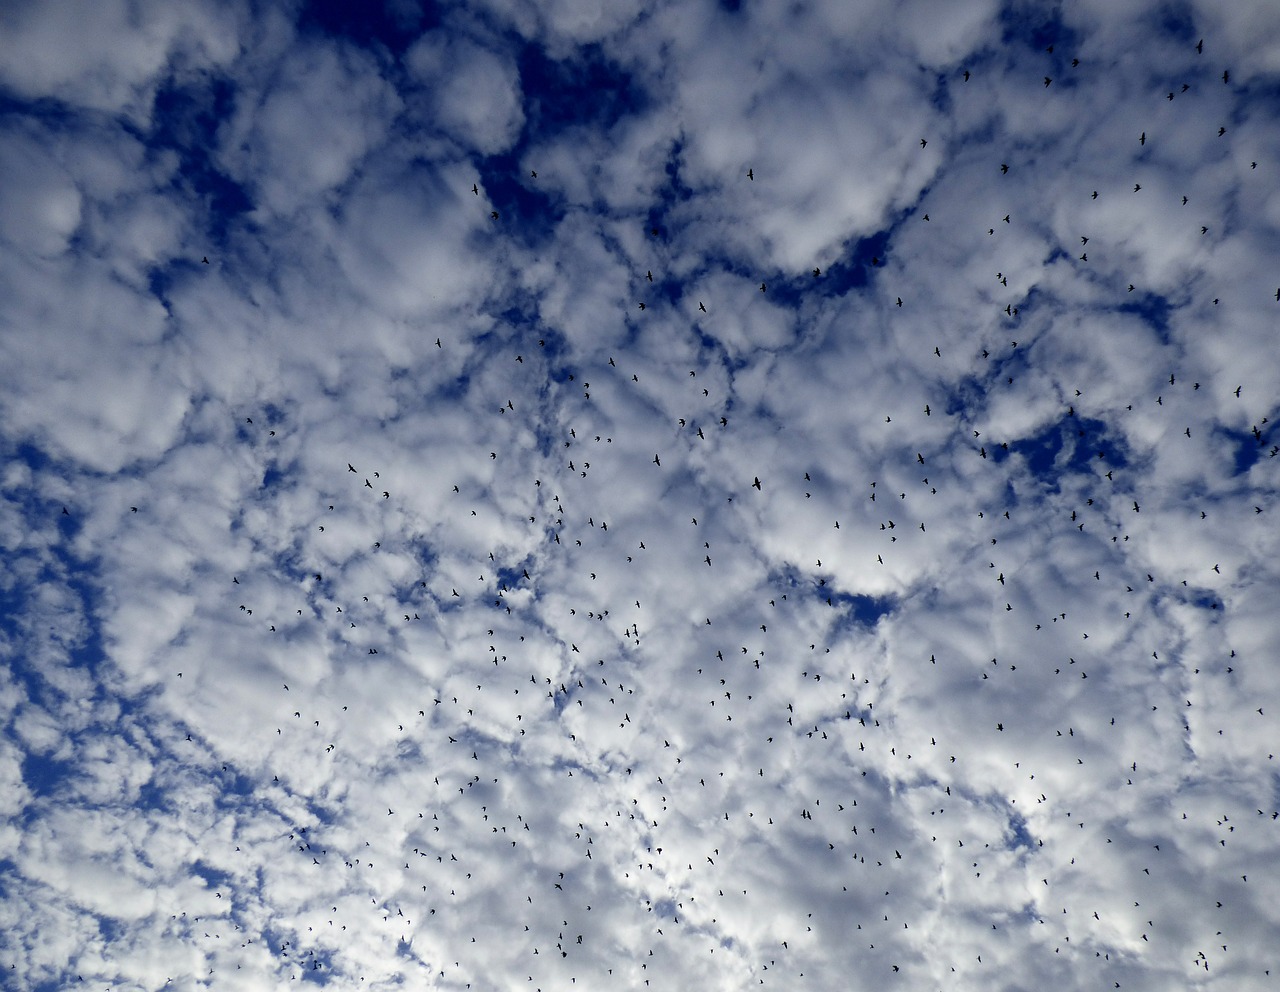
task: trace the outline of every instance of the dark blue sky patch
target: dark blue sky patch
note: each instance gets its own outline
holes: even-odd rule
[[[149,134],[130,129],[147,147],[153,155],[163,151],[174,151],[179,157],[179,168],[173,181],[175,192],[202,212],[210,241],[209,248],[193,261],[198,264],[202,256],[224,252],[230,226],[242,215],[253,209],[252,199],[247,190],[219,169],[213,157],[219,144],[218,129],[234,111],[235,89],[229,80],[214,77],[178,84],[173,80],[157,91],[152,108],[152,126]]]
[[[1230,446],[1232,457],[1232,477],[1246,474],[1261,457],[1263,448],[1250,432],[1226,428],[1222,428],[1219,433],[1224,437],[1226,444]]]
[[[220,770],[217,777],[222,791],[215,801],[218,807],[228,809],[237,809],[247,800],[252,799],[256,791],[257,786],[254,780],[233,766],[228,765],[225,770]]]
[[[605,130],[644,109],[648,99],[627,72],[607,59],[599,45],[589,45],[579,49],[573,60],[556,61],[549,58],[541,46],[530,44],[522,50],[517,60],[521,84],[526,95],[525,112],[526,117],[525,136],[527,140],[542,140],[575,125],[591,125],[593,129]]]
[[[683,202],[693,197],[695,191],[685,183],[680,173],[684,150],[684,141],[677,139],[673,144],[665,165],[665,171],[668,182],[660,191],[660,197],[663,203]]]
[[[24,755],[22,762],[22,777],[24,782],[36,798],[47,798],[56,797],[61,791],[63,786],[74,774],[74,767],[72,763],[29,752]]]
[[[1024,817],[1016,813],[1010,813],[1008,825],[1012,838],[1010,842],[1010,848],[1016,850],[1020,849],[1029,850],[1035,846],[1034,840],[1029,831]]]
[[[552,61],[538,45],[526,45],[516,60],[525,97],[525,125],[519,142],[511,151],[479,160],[478,169],[485,192],[500,216],[495,222],[506,236],[515,236],[532,245],[548,237],[564,214],[564,203],[544,192],[534,174],[539,165],[528,157],[530,147],[555,140],[565,130],[582,126],[607,129],[644,106],[645,99],[625,72],[605,59],[598,46],[588,46],[579,52],[580,58],[570,61]]]
[[[210,891],[214,892],[232,887],[232,876],[218,869],[207,863],[197,859],[191,864],[189,869],[190,873],[202,879]]]
[[[1104,471],[1122,468],[1128,464],[1125,446],[1109,434],[1105,421],[1077,416],[1064,417],[1033,436],[1010,442],[1007,452],[996,443],[988,447],[988,454],[998,462],[1013,454],[1022,456],[1030,473],[1041,481],[1049,492],[1057,492],[1059,478],[1072,473],[1093,473],[1098,465],[1105,465]]]
[[[863,594],[838,592],[834,592],[830,594],[833,606],[846,609],[850,617],[859,624],[868,627],[874,627],[881,617],[891,613],[896,603],[896,597],[890,596],[877,597]]]
[[[477,169],[485,194],[500,217],[491,220],[504,237],[515,237],[529,245],[535,245],[549,238],[565,212],[564,204],[547,193],[530,173],[538,169],[525,170],[521,162],[522,150],[518,149],[511,152],[484,158],[477,163]]]
[[[821,275],[813,279],[807,290],[829,296],[842,296],[852,290],[865,286],[874,276],[875,270],[884,264],[888,251],[890,236],[889,231],[883,231],[865,238],[845,242],[839,257],[821,268]]]
[[[261,485],[261,489],[272,489],[289,478],[276,465],[272,464],[267,466],[263,474]]]
[[[53,98],[43,98],[30,100],[19,97],[0,85],[0,122],[7,123],[6,118],[27,118],[36,120],[53,132],[73,126],[78,120],[77,114],[66,102]]]
[[[1175,2],[1166,6],[1155,15],[1159,20],[1160,33],[1168,36],[1172,39],[1181,41],[1189,47],[1194,46],[1200,35],[1193,16],[1193,12],[1187,4]]]
[[[321,946],[313,947],[307,947],[303,949],[304,956],[297,964],[300,970],[299,975],[300,981],[323,987],[328,986],[334,978],[340,977],[333,972],[333,956],[331,951],[326,950]]]
[[[880,597],[842,591],[833,586],[825,575],[810,576],[793,567],[789,566],[770,575],[768,584],[769,588],[792,594],[810,594],[825,605],[830,598],[830,606],[841,610],[845,616],[840,626],[858,625],[872,628],[881,618],[892,611],[897,601],[895,596]]]
[[[162,808],[166,801],[163,787],[153,778],[140,785],[137,803],[139,808],[154,809]]]
[[[499,589],[505,587],[509,590],[528,585],[530,580],[524,578],[523,572],[528,569],[531,560],[527,558],[515,565],[499,567],[496,572],[495,578]]]
[[[1126,294],[1124,301],[1115,308],[1118,312],[1136,316],[1153,331],[1161,345],[1171,344],[1170,319],[1174,306],[1168,298],[1155,293],[1140,293],[1136,291],[1132,294]]]
[[[678,915],[678,911],[674,900],[670,898],[656,900],[653,904],[653,910],[659,919],[668,919]]]
[[[1060,67],[1070,67],[1071,58],[1078,57],[1079,37],[1062,19],[1057,7],[1040,4],[1023,4],[1010,2],[1000,11],[1001,43],[1005,46],[1020,44],[1045,56],[1045,72],[1052,77]],[[1055,50],[1051,53],[1046,50],[1051,46]]]
[[[299,33],[315,32],[344,40],[365,48],[383,47],[397,55],[403,53],[422,33],[439,26],[440,16],[434,0],[422,0],[416,5],[378,0],[309,0],[303,5],[298,21]]]

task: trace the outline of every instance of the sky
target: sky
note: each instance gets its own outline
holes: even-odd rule
[[[1270,3],[971,0],[300,2],[53,2],[0,8],[0,986],[12,990],[529,989],[1275,990],[1280,987],[1280,526],[1280,345],[1280,7]]]

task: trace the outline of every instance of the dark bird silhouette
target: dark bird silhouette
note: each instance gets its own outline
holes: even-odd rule
[[[747,175],[748,179],[753,181],[754,177],[753,170],[749,168]]]
[[[202,257],[202,264],[206,264],[206,265],[210,264],[208,259],[206,255],[205,257]]]
[[[761,490],[761,483],[758,477],[754,477],[753,484],[752,482],[753,487],[757,489],[757,490]]]

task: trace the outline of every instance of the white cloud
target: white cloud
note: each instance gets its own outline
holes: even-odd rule
[[[1265,871],[1274,858],[1275,546],[1273,200],[1263,14],[1236,11],[1163,27],[1114,5],[1062,13],[976,3],[912,6],[670,4],[649,10],[501,5],[446,16],[412,44],[362,44],[281,12],[230,13],[198,43],[199,14],[165,15],[135,39],[114,7],[59,26],[59,9],[12,17],[31,53],[66,39],[64,64],[8,60],[14,108],[0,140],[3,319],[0,634],[0,779],[8,784],[0,850],[13,872],[0,918],[0,964],[35,989],[74,982],[250,988],[304,977],[381,987],[757,985],[1265,988],[1272,961]],[[151,122],[152,95],[175,84],[182,98]]]
[[[421,37],[405,55],[405,63],[415,81],[423,86],[430,111],[423,114],[427,124],[448,134],[465,148],[482,155],[498,154],[509,149],[518,137],[524,118],[518,74],[512,61],[467,39],[436,32]]]
[[[228,64],[239,52],[243,11],[228,5],[200,5],[177,8],[161,3],[106,2],[62,2],[38,6],[6,8],[0,54],[4,82],[27,99],[54,98],[95,110],[125,114],[140,121],[148,119],[155,90],[170,71],[202,71]]]

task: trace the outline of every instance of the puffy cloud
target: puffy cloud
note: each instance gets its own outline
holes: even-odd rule
[[[85,980],[248,987],[305,977],[369,987],[689,984],[724,990],[751,984],[1264,988],[1275,921],[1263,884],[1276,847],[1274,559],[1275,205],[1265,15],[1246,9],[1165,17],[1094,3],[1051,16],[1035,5],[744,5],[679,2],[643,9],[497,3],[427,16],[399,4],[354,22],[315,11],[155,12],[109,7],[11,12],[0,204],[0,444],[1,625],[0,852],[12,870],[0,916],[0,962],[36,989]]]

